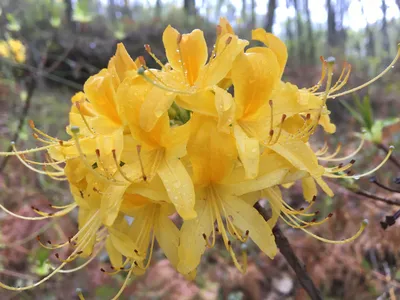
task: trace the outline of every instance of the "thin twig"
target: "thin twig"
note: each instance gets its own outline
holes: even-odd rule
[[[383,202],[389,205],[400,206],[400,201],[379,196],[376,195],[364,190],[358,189],[345,188],[348,190],[358,195],[367,197],[367,198],[378,201]]]
[[[36,88],[36,79],[32,76],[28,79],[27,84],[27,97],[25,101],[23,109],[21,114],[16,132],[14,134],[12,141],[16,143],[18,140],[24,124],[25,124],[26,119],[28,112],[30,108],[31,102],[35,88]],[[11,156],[5,156],[0,165],[0,173],[3,171],[7,164],[8,160]],[[7,151],[7,152],[11,152],[12,150],[12,146],[10,145]]]
[[[312,300],[319,300],[323,299],[320,292],[317,288],[309,275],[301,262],[294,252],[288,240],[281,230],[277,223],[273,229],[273,235],[274,233],[276,243],[281,253],[285,258],[295,273],[301,285],[308,294]],[[267,221],[270,217],[269,213],[257,202],[254,206],[264,219]]]

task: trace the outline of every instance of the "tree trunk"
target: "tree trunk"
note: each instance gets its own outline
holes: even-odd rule
[[[298,51],[298,55],[299,61],[303,61],[306,57],[305,52],[305,46],[303,34],[303,25],[301,13],[301,9],[300,9],[298,0],[293,0],[294,7],[296,12],[296,24],[297,30],[296,28],[297,34],[297,42],[299,46]]]
[[[385,53],[386,58],[390,50],[390,44],[388,31],[387,24],[386,14],[387,8],[386,1],[384,0],[382,0],[382,11],[383,15],[382,22],[382,32],[383,44],[383,48],[385,52]]]
[[[246,8],[247,4],[246,0],[242,0],[242,7],[241,16],[242,22],[245,26],[246,24],[247,19],[246,12]]]
[[[251,0],[251,27],[254,29],[256,26],[256,14],[255,10],[256,6],[256,2],[255,0]]]
[[[196,15],[196,9],[195,0],[184,0],[184,9],[186,13],[188,16],[192,16]]]
[[[116,18],[116,10],[115,1],[113,0],[109,0],[108,13],[109,11],[109,17],[112,23],[113,22],[114,22]]]
[[[65,10],[65,14],[67,25],[72,31],[75,31],[75,25],[73,19],[73,11],[72,0],[66,0],[65,3],[66,3]]]
[[[156,2],[155,11],[155,18],[159,20],[161,19],[161,6],[162,8],[161,0],[157,0]]]
[[[331,0],[327,0],[326,4],[328,13],[327,25],[328,29],[328,38],[327,36],[328,41],[328,45],[331,47],[335,47],[337,44],[337,37],[336,26],[335,15],[335,11],[332,5]]]
[[[311,18],[309,4],[308,0],[305,0],[304,5],[304,6],[306,13],[306,20],[308,45],[308,62],[311,63],[312,63],[315,58],[315,48],[314,35],[313,31]]]
[[[269,0],[268,3],[267,13],[266,18],[266,24],[265,28],[267,32],[272,32],[273,28],[274,21],[275,17],[275,10],[277,5],[277,1],[275,0]]]

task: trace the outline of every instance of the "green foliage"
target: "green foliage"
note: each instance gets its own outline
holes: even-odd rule
[[[400,118],[396,117],[389,117],[385,119],[374,119],[373,114],[372,108],[369,96],[364,96],[362,101],[359,96],[355,96],[354,102],[355,104],[353,107],[344,101],[339,101],[350,113],[357,121],[365,132],[365,139],[377,144],[382,141],[382,135],[383,129],[387,127],[395,124],[399,122]]]

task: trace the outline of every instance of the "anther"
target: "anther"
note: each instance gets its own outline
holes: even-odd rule
[[[52,244],[50,240],[48,240],[47,243],[51,245]]]
[[[230,44],[232,40],[232,36],[229,36],[225,43],[227,44],[225,45],[229,45]]]
[[[317,211],[316,210],[314,214],[317,215],[321,212],[318,210]]]
[[[146,67],[146,62],[144,57],[143,56],[139,56],[138,58],[140,63],[142,67]]]
[[[231,247],[231,241],[229,240],[227,244],[228,244],[229,247]]]
[[[29,120],[28,123],[32,130],[33,128],[34,130],[35,126],[34,121],[33,120]]]
[[[314,195],[312,199],[312,202],[315,202],[316,200],[316,196]]]
[[[152,51],[151,46],[149,44],[145,44],[144,47],[147,53],[148,51],[149,55]]]
[[[102,268],[99,270],[104,273],[106,271]]]
[[[179,45],[181,43],[182,39],[182,34],[179,34],[177,37],[177,44]]]
[[[353,164],[357,161],[353,159],[352,159],[350,162],[350,164]]]
[[[309,120],[311,118],[311,114],[309,112],[306,116],[306,120]]]
[[[138,263],[136,262],[138,261],[134,261],[134,265],[137,267],[139,267]]]
[[[79,255],[83,253],[83,251],[79,251],[75,254]]]
[[[59,258],[59,253],[55,253],[55,256],[58,260]]]
[[[222,27],[219,25],[217,25],[216,28],[216,32],[217,38],[222,32]]]
[[[63,146],[63,141],[61,140],[57,141],[59,142],[60,146]]]
[[[40,241],[41,240],[39,235],[37,236],[36,237],[37,241]]]
[[[134,251],[138,256],[139,253],[137,249],[134,249]]]
[[[333,215],[333,213],[329,213],[328,216],[328,218],[331,218]]]
[[[101,150],[97,149],[95,151],[97,157],[100,157],[100,151]]]

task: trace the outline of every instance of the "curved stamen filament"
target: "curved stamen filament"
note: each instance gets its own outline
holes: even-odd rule
[[[327,140],[326,139],[325,137],[324,145],[321,147],[323,148],[321,148],[315,152],[316,157],[317,156],[324,155],[328,150],[329,149]]]
[[[324,81],[326,74],[326,62],[323,56],[320,56],[320,59],[322,64],[321,71],[321,75],[320,79],[316,85],[308,89],[311,93],[315,92],[316,91],[322,86],[322,82]]]
[[[349,169],[354,165],[355,161],[356,160],[352,160],[351,162],[343,166],[341,165],[340,165],[336,167],[330,168],[325,168],[325,171],[329,173],[334,173],[343,172]]]
[[[335,151],[331,154],[330,155],[319,158],[319,159],[324,160],[330,160],[328,159],[333,158],[340,152],[342,145],[343,144],[339,143],[338,144]]]
[[[129,280],[135,267],[135,266],[136,265],[132,264],[126,277],[123,284],[117,294],[114,296],[112,300],[117,300],[120,296],[126,287]]]
[[[153,53],[151,48],[150,45],[146,44],[145,43],[144,47],[146,51],[154,60],[162,69],[163,70],[165,71],[165,67],[163,63],[158,59],[154,53]]]
[[[73,136],[75,140],[75,145],[78,151],[81,160],[84,164],[87,169],[91,173],[97,178],[102,181],[105,182],[111,183],[117,185],[124,185],[127,183],[111,179],[110,179],[99,173],[94,170],[93,170],[92,166],[88,163],[84,153],[83,152],[81,148],[78,135],[79,129],[79,128],[74,126],[71,130],[73,134]]]
[[[38,217],[30,217],[24,216],[14,213],[10,211],[5,207],[1,204],[0,203],[0,208],[7,213],[12,216],[20,219],[27,220],[42,220],[50,218],[59,217],[63,216],[67,214],[74,209],[77,205],[75,204],[72,206],[66,209],[55,213],[51,215],[44,216]]]
[[[48,139],[51,141],[56,142],[58,142],[58,139],[47,134],[35,127],[35,125],[33,121],[34,120],[30,120],[28,121],[30,128],[31,126],[31,129],[35,131],[38,135],[39,134]]]
[[[400,54],[400,48],[398,45],[398,50],[396,55],[392,62],[389,65],[389,66],[378,75],[374,78],[363,84],[359,86],[344,92],[336,94],[330,95],[329,94],[329,98],[334,98],[349,94],[357,91],[371,84],[382,77],[383,76],[389,71],[390,71],[395,64],[399,58]]]
[[[131,183],[134,183],[134,181],[129,178],[122,169],[121,165],[120,167],[120,161],[119,163],[117,158],[115,149],[113,149],[112,152],[113,158],[116,166],[119,172],[124,179]]]
[[[390,157],[394,149],[393,145],[392,147],[391,145],[387,154],[381,163],[377,166],[371,170],[361,174],[357,174],[349,176],[347,175],[343,175],[325,174],[322,176],[325,176],[331,178],[346,178],[357,179],[370,175],[375,172],[383,166]]]
[[[346,160],[351,158],[357,154],[362,148],[364,144],[365,140],[365,137],[363,136],[359,145],[355,151],[348,155],[344,157],[338,158],[334,158],[318,157],[318,160],[322,161],[326,161],[335,162]]]
[[[90,127],[88,122],[86,118],[82,112],[81,110],[80,103],[77,101],[76,103],[75,101],[75,105],[83,121],[90,133],[94,135],[95,133],[91,127]]]

